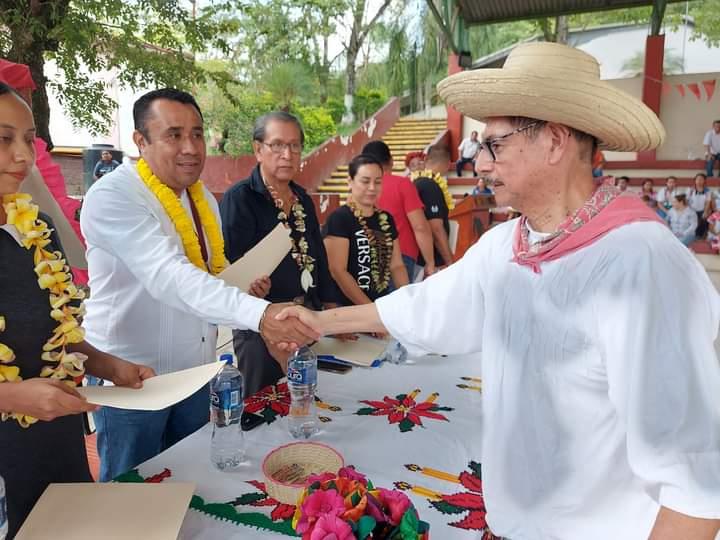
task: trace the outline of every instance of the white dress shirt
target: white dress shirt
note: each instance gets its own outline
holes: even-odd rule
[[[720,368],[713,344],[720,322],[720,298],[701,265],[664,225],[652,222],[632,223],[613,230],[590,246],[541,265],[541,274],[511,262],[515,220],[492,228],[456,263],[419,284],[409,285],[375,302],[381,319],[390,332],[413,353],[430,352],[460,354],[482,351],[483,483],[488,523],[495,534],[515,540],[637,540],[648,538],[661,505],[690,516],[720,519]]]
[[[87,312],[83,324],[88,342],[100,349],[130,361],[146,364],[161,374],[176,371],[210,362],[215,357],[218,324],[240,329],[258,330],[259,322],[268,302],[250,296],[199,269],[189,261],[173,224],[158,199],[143,183],[133,165],[123,164],[94,184],[88,192],[81,213],[81,229],[86,240],[91,294],[86,303]],[[205,195],[220,224],[217,202],[206,188]],[[184,191],[180,199],[191,217],[188,196]]]
[[[479,150],[480,144],[479,140],[473,141],[469,138],[465,138],[460,144],[459,149],[462,158],[469,159],[473,159]]]
[[[704,146],[709,146],[711,154],[716,155],[720,154],[720,134],[716,133],[713,128],[706,133],[703,142]]]

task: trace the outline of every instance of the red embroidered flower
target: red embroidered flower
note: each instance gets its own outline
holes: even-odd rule
[[[295,506],[281,503],[267,495],[265,484],[259,481],[252,480],[247,482],[261,491],[264,497],[246,503],[252,506],[259,507],[274,506],[270,516],[273,521],[279,521],[289,519],[294,515],[296,508]]]
[[[290,401],[290,396],[286,382],[278,385],[271,385],[248,397],[244,401],[244,407],[245,411],[262,416],[268,424],[276,420],[278,416],[283,417],[289,413]]]
[[[449,523],[450,526],[467,530],[475,530],[484,531],[483,540],[495,540],[496,538],[488,528],[486,520],[486,510],[482,493],[481,464],[473,461],[469,465],[469,471],[464,471],[458,476],[462,486],[468,490],[467,492],[443,495],[440,500],[430,501],[433,507],[446,515],[454,515],[468,513],[458,521]]]
[[[422,417],[438,420],[449,421],[447,417],[436,411],[452,411],[453,408],[440,406],[435,403],[438,393],[433,393],[424,402],[416,403],[415,398],[421,390],[415,390],[411,393],[397,395],[395,399],[385,396],[382,401],[364,400],[360,402],[371,406],[359,409],[355,414],[360,415],[387,416],[390,424],[398,424],[401,432],[411,431],[415,426],[423,426]]]

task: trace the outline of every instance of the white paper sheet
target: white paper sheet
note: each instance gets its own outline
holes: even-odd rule
[[[137,540],[176,540],[195,488],[193,483],[168,482],[164,483],[94,483],[50,484],[35,506],[16,537],[16,540]]]
[[[378,359],[388,345],[388,341],[379,339],[364,335],[360,335],[357,341],[342,341],[338,339],[327,337],[321,338],[316,344],[311,347],[316,355],[332,356],[339,360],[345,361],[359,366],[370,367],[375,360]]]
[[[246,293],[252,282],[263,276],[270,276],[290,250],[292,246],[290,236],[290,231],[279,223],[275,228],[241,258],[217,275],[228,284],[239,288]]]
[[[77,388],[78,392],[85,396],[89,402],[94,404],[132,410],[160,410],[175,404],[196,392],[212,379],[222,368],[224,364],[220,361],[205,365],[155,377],[145,380],[142,388],[136,389],[113,386],[92,386]]]

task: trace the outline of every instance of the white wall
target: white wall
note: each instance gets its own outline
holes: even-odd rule
[[[85,147],[97,143],[112,144],[117,149],[122,150],[131,156],[138,157],[137,149],[132,140],[133,127],[132,106],[136,99],[150,89],[145,89],[135,92],[131,90],[119,88],[113,72],[105,72],[94,76],[93,80],[100,80],[105,82],[107,95],[117,102],[119,106],[113,113],[112,122],[107,133],[99,136],[92,136],[86,129],[74,127],[55,93],[48,88],[48,96],[50,107],[50,133],[55,146],[64,146]],[[56,77],[57,69],[54,62],[50,61],[45,64],[46,77],[51,80]]]

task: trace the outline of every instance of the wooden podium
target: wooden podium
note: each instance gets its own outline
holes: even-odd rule
[[[454,255],[455,261],[459,260],[464,254],[479,238],[490,226],[490,209],[496,207],[496,203],[494,195],[469,195],[460,202],[456,206],[449,214],[449,219],[457,221],[459,226],[457,242]]]

